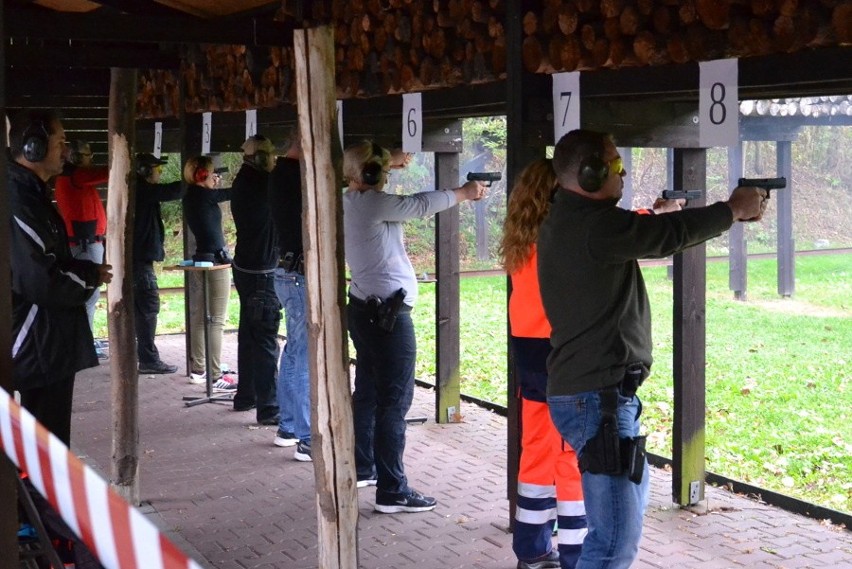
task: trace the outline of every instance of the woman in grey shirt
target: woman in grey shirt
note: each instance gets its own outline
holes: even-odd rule
[[[416,345],[414,329],[410,313],[417,296],[416,275],[404,247],[402,222],[446,210],[463,201],[482,199],[486,188],[479,182],[468,182],[457,189],[423,192],[411,195],[393,195],[383,191],[390,168],[407,166],[409,156],[401,154],[392,160],[390,152],[370,141],[363,141],[348,148],[344,154],[344,176],[349,182],[343,200],[346,259],[351,273],[348,314],[348,326],[355,347],[357,360],[353,400],[356,464],[359,487],[377,485],[375,511],[388,513],[429,511],[435,507],[436,499],[420,494],[408,485],[403,464],[406,425],[405,418],[413,398]]]

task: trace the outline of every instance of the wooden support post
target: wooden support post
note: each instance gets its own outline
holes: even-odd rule
[[[460,375],[459,371],[460,353],[460,318],[459,314],[460,300],[459,265],[459,207],[454,207],[437,214],[435,234],[436,246],[436,270],[437,274],[436,295],[436,397],[435,420],[439,423],[460,422]],[[436,189],[457,187],[459,178],[459,153],[435,152]]]
[[[729,245],[729,289],[733,291],[735,300],[745,301],[747,297],[747,245],[745,237],[744,224],[735,222],[728,233]],[[743,143],[739,141],[737,145],[728,147],[728,186],[735,189],[739,178],[743,176]]]
[[[545,155],[545,145],[554,144],[552,127],[544,122],[544,116],[534,116],[544,109],[553,108],[548,103],[552,96],[550,91],[552,84],[549,77],[545,77],[546,81],[538,81],[542,77],[530,74],[525,70],[522,59],[523,29],[523,17],[527,10],[537,9],[532,2],[525,0],[506,0],[506,34],[507,76],[514,79],[506,81],[507,119],[507,140],[512,141],[507,148],[506,176],[507,199],[511,192],[513,182],[527,164]],[[507,367],[507,438],[506,491],[509,502],[509,527],[513,529],[517,498],[517,485],[521,448],[521,410],[520,401],[516,396],[518,389],[511,350],[508,350]],[[511,282],[507,280],[507,308],[508,297],[511,293]],[[507,310],[507,338],[509,331]]]
[[[5,80],[6,67],[5,62],[5,27],[0,26],[0,109],[4,118],[3,133],[0,137],[0,193],[0,271],[0,389],[4,389],[11,394],[13,389],[12,354],[11,268],[9,252],[10,248],[10,226],[11,216],[7,183],[7,161],[5,160],[7,145],[6,133]],[[4,567],[19,568],[19,561],[17,537],[18,525],[17,507],[0,507],[0,552],[6,552]],[[9,505],[17,504],[16,468],[0,451],[0,504]],[[4,22],[3,15],[5,3],[0,3],[0,22]]]
[[[306,279],[308,296],[309,366],[311,377],[312,425],[312,445],[318,509],[318,567],[330,569],[355,569],[359,566],[357,533],[358,505],[354,459],[354,435],[350,388],[347,331],[344,318],[345,302],[344,257],[342,226],[342,185],[341,158],[336,116],[333,31],[329,26],[294,31],[296,81],[300,131],[304,156],[302,164],[303,234]]]
[[[705,376],[706,246],[701,244],[674,256],[674,303],[673,332],[674,343],[673,364],[674,395],[673,456],[673,500],[682,505],[696,504],[704,498],[705,423]],[[690,207],[703,207],[706,202],[706,149],[675,149],[674,154],[674,172],[673,181],[675,190],[702,189],[702,199],[690,201]]]
[[[192,312],[197,309],[203,310],[204,304],[203,291],[201,286],[190,287],[190,279],[203,279],[203,274],[191,274],[184,271],[184,312],[186,333],[185,338],[185,364],[187,376],[191,373],[191,360],[193,339],[198,335],[204,335],[203,326],[197,329],[193,324]],[[180,105],[179,120],[181,165],[192,156],[201,154],[202,146],[201,116],[197,114],[193,116],[191,122],[185,111],[185,86],[182,79],[180,85]],[[185,215],[182,215],[183,259],[190,259],[194,253],[196,248],[196,240],[186,221]],[[185,192],[186,188],[185,180],[181,179]]]
[[[632,175],[632,147],[620,147],[617,149],[622,159],[625,170],[628,174],[623,178],[624,182],[622,197],[618,205],[622,208],[628,210],[634,209],[634,191]],[[650,204],[638,204],[638,207],[650,207]]]
[[[776,200],[778,210],[777,215],[777,254],[778,276],[778,294],[785,298],[789,298],[793,296],[795,288],[795,248],[793,232],[793,217],[792,194],[793,190],[792,169],[791,142],[787,140],[777,142],[776,150],[777,176],[787,177],[787,188],[772,192],[772,198]]]
[[[133,227],[130,222],[135,206],[135,176],[132,150],[135,139],[136,69],[112,68],[111,76],[108,128],[109,132],[109,199],[107,203],[107,219],[106,262],[113,266],[113,280],[107,287],[112,413],[113,438],[112,445],[111,486],[132,505],[139,505],[138,404],[138,363],[136,354],[133,302],[132,243]]]

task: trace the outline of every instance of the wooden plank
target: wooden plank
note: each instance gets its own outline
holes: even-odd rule
[[[329,26],[296,31],[294,42],[297,72],[297,92],[303,152],[303,239],[308,300],[309,366],[311,375],[312,443],[317,502],[319,567],[331,569],[355,569],[359,566],[357,533],[358,503],[354,462],[354,430],[351,403],[347,333],[344,316],[345,303],[344,254],[342,227],[342,174],[336,116],[333,31]]]
[[[9,254],[2,254],[0,258],[0,388],[12,393],[13,380],[12,351],[11,268]],[[2,507],[0,511],[0,551],[5,552],[7,567],[19,567],[18,543],[16,535],[19,528],[17,511],[16,507]],[[0,250],[4,252],[10,251],[10,226],[11,216],[7,183],[8,160],[2,159],[0,165]],[[4,453],[0,452],[0,504],[8,505],[17,504],[17,472],[14,466]],[[6,118],[5,82],[6,70],[5,56],[6,40],[4,30],[0,28],[0,110]],[[6,157],[7,142],[5,124],[3,134],[0,138],[0,156]],[[3,21],[5,6],[5,1],[0,6],[0,21]]]
[[[673,265],[674,282],[673,353],[674,405],[673,444],[673,467],[672,488],[674,501],[681,505],[695,504],[704,498],[705,423],[705,374],[706,246],[702,244],[674,256]],[[706,202],[706,149],[674,149],[674,190],[702,189],[702,198],[690,202],[688,207],[703,207]]]
[[[459,207],[454,207],[437,214],[435,231],[436,253],[436,395],[435,421],[439,423],[460,422],[460,374],[459,370],[460,356],[460,327],[459,238]],[[454,188],[458,186],[459,172],[459,155],[455,153],[442,153],[436,153],[435,160],[436,178],[435,189]]]
[[[135,191],[135,177],[132,160],[136,95],[136,70],[114,68],[111,72],[109,124],[109,197],[107,204],[107,218],[106,263],[113,265],[113,281],[107,285],[108,327],[110,346],[110,358],[112,433],[111,487],[133,505],[139,505],[138,400],[138,365],[136,349],[133,303],[132,241],[133,227],[129,221],[133,219]]]
[[[793,190],[791,142],[787,141],[777,142],[776,150],[777,176],[787,177],[787,188],[771,192],[771,198],[776,200],[777,212],[777,236],[778,294],[786,299],[792,297],[795,291],[795,247],[793,231],[793,205],[792,194]]]
[[[734,223],[728,234],[729,244],[729,289],[733,291],[735,299],[745,301],[747,297],[747,247],[743,223]],[[735,146],[728,147],[728,185],[732,188],[736,187],[738,179],[743,176],[743,146],[741,142]]]

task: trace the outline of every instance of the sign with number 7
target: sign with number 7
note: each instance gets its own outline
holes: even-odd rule
[[[554,135],[554,145],[567,132],[580,128],[580,72],[575,72],[552,74],[553,86],[553,113]]]
[[[699,144],[702,148],[732,146],[739,143],[738,63],[736,59],[727,59],[700,63],[699,94]]]

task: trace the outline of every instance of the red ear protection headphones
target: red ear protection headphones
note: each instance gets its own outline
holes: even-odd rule
[[[205,182],[209,177],[210,173],[205,167],[200,167],[196,169],[193,177],[196,184],[201,184]]]

